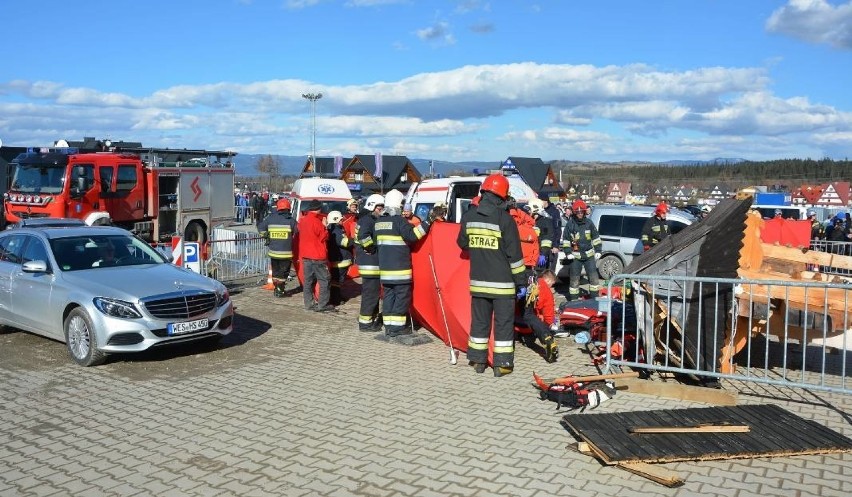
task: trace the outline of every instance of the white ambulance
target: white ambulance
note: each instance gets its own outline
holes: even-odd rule
[[[306,209],[308,204],[312,200],[319,200],[322,204],[322,211],[325,215],[334,210],[341,212],[346,212],[346,202],[353,198],[346,182],[339,179],[317,178],[302,178],[295,181],[290,197],[292,205],[292,212],[295,219],[299,219],[302,211]]]
[[[411,185],[406,196],[406,203],[411,204],[415,215],[425,220],[433,206],[438,202],[442,202],[448,206],[447,222],[460,222],[462,214],[468,209],[472,199],[479,195],[482,184],[487,175],[466,177],[454,176],[442,178],[427,179]],[[506,176],[509,181],[509,195],[515,199],[519,207],[523,207],[532,199],[537,197],[536,193],[517,173]]]

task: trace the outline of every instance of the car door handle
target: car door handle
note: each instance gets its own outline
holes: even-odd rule
[[[618,242],[619,240],[618,238],[612,237],[601,237],[601,240],[604,241]]]

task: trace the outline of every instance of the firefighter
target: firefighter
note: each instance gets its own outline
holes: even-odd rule
[[[411,329],[406,327],[406,321],[412,299],[412,270],[409,244],[413,244],[425,236],[429,229],[428,221],[415,226],[402,216],[404,195],[397,190],[392,190],[385,195],[385,211],[387,215],[376,221],[374,231],[379,250],[378,257],[382,290],[382,318],[386,336],[393,337],[412,333]]]
[[[587,204],[579,199],[574,201],[572,207],[573,215],[567,220],[562,237],[562,248],[566,255],[565,261],[569,261],[569,291],[568,300],[574,300],[578,298],[580,293],[579,284],[582,271],[585,270],[589,283],[589,291],[592,296],[597,296],[600,289],[596,262],[601,256],[602,241],[594,224],[587,216]]]
[[[348,210],[342,215],[342,219],[340,223],[348,237],[354,242],[355,236],[355,228],[358,219],[359,203],[357,199],[349,199],[346,204]]]
[[[342,304],[342,287],[347,275],[348,269],[352,264],[352,252],[353,242],[347,235],[344,228],[341,223],[343,215],[338,211],[330,211],[327,217],[327,227],[329,234],[327,242],[331,276],[330,287],[330,304],[336,306]]]
[[[532,218],[534,219],[536,232],[539,238],[539,254],[537,262],[537,268],[541,268],[548,269],[551,251],[553,247],[552,234],[553,225],[540,200],[534,199],[528,205]]]
[[[329,304],[329,298],[330,272],[328,266],[328,249],[327,245],[328,233],[325,224],[325,218],[321,212],[322,203],[315,199],[310,201],[298,222],[298,239],[299,259],[302,266],[304,303],[306,310],[312,310],[318,312],[336,312],[336,308]],[[318,295],[315,302],[313,289],[315,282],[318,287]]]
[[[265,238],[268,245],[268,253],[270,260],[275,297],[286,297],[285,284],[290,272],[293,254],[293,237],[296,231],[296,223],[291,214],[291,204],[289,199],[283,198],[276,201],[276,211],[260,222],[258,229],[260,236]]]
[[[457,243],[461,249],[468,252],[470,261],[471,322],[467,356],[470,364],[478,374],[486,370],[488,343],[493,321],[494,335],[493,363],[495,377],[512,373],[514,357],[514,320],[515,298],[525,294],[526,286],[525,270],[517,226],[506,210],[505,201],[508,195],[509,184],[507,178],[499,174],[492,174],[483,180],[479,205],[472,205],[462,217]]]
[[[550,201],[550,197],[545,193],[540,193],[538,199],[541,203],[543,211],[547,213],[550,218],[552,225],[550,232],[551,236],[551,245],[548,268],[554,272],[557,264],[561,231],[561,221],[559,212],[555,205]]]
[[[372,194],[366,200],[357,222],[355,232],[355,259],[362,280],[361,301],[358,322],[360,331],[378,331],[382,326],[381,319],[378,315],[378,305],[381,286],[377,248],[374,236],[374,226],[377,218],[381,215],[384,208],[384,196],[377,194]]]
[[[669,227],[666,218],[668,210],[668,205],[664,202],[660,202],[657,206],[652,217],[649,218],[644,224],[641,238],[644,251],[648,251],[669,235]]]

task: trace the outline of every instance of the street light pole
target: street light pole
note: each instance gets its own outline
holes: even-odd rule
[[[316,165],[315,161],[316,155],[316,102],[323,97],[322,93],[306,93],[301,96],[311,102],[312,118],[312,148],[311,163],[313,172],[316,173]]]

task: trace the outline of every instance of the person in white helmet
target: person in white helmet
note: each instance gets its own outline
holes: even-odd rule
[[[375,233],[379,251],[380,278],[383,292],[382,307],[382,317],[386,335],[390,338],[413,333],[406,325],[412,299],[412,272],[410,244],[416,243],[427,234],[430,224],[426,220],[415,226],[402,216],[404,196],[397,190],[392,190],[385,195],[385,209],[387,215],[375,222]]]
[[[359,330],[364,331],[377,331],[381,329],[382,323],[378,309],[381,286],[379,269],[378,252],[374,231],[376,220],[383,213],[385,201],[383,196],[378,194],[372,194],[366,200],[357,222],[355,232],[355,259],[362,280],[361,301],[358,320]]]

